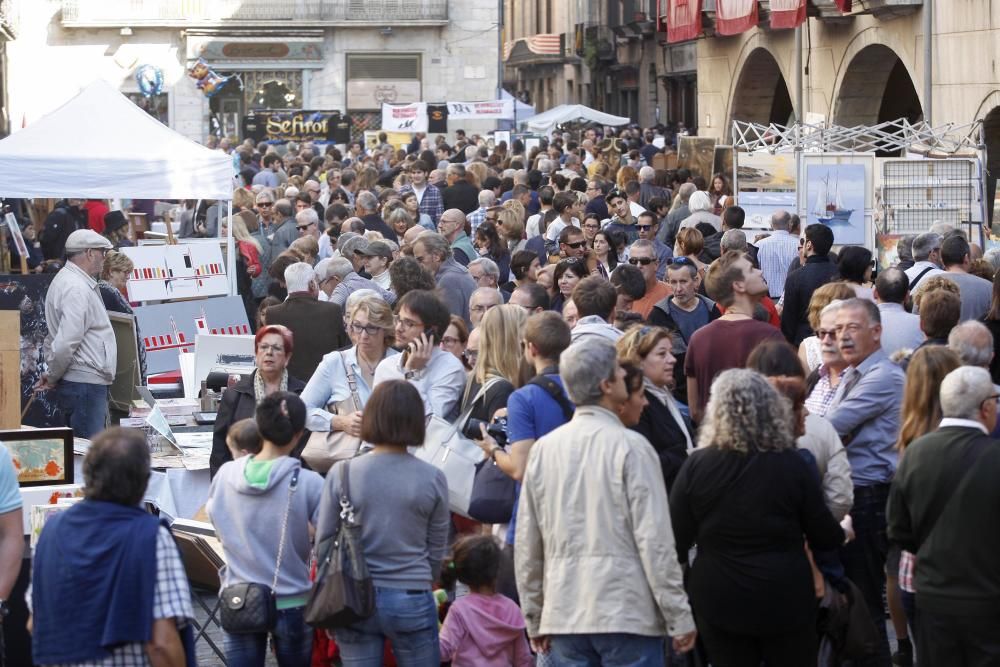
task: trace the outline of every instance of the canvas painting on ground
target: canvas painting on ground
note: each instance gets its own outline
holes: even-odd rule
[[[808,224],[819,223],[827,225],[834,231],[834,245],[857,244],[865,244],[865,166],[860,164],[812,164],[807,166],[806,178],[807,182],[807,202]]]
[[[877,238],[878,266],[880,271],[890,268],[899,262],[897,247],[898,241],[904,236],[900,234],[880,234]]]
[[[758,192],[749,192],[739,191],[737,198],[737,205],[743,208],[746,214],[744,226],[745,229],[755,229],[770,230],[771,217],[776,211],[783,210],[794,212],[796,208],[796,194],[792,191]],[[748,241],[753,241],[752,236],[748,236]]]
[[[133,247],[120,249],[134,262],[134,269],[127,282],[128,297],[131,302],[224,295],[228,293],[229,287],[220,246],[216,243]]]
[[[179,352],[195,353],[196,336],[201,333],[235,335],[248,335],[252,333],[242,299],[236,296],[214,298],[136,307],[134,311],[139,329],[142,333],[147,353],[147,370],[149,374],[180,370]]]
[[[728,185],[733,189],[734,150],[732,146],[724,145],[717,145],[714,149],[714,154],[712,172],[712,177],[721,173],[725,178]],[[708,182],[710,189],[712,184]]]

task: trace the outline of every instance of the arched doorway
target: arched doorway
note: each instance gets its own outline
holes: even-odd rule
[[[745,60],[737,82],[732,101],[730,119],[764,124],[775,123],[785,125],[789,123],[794,111],[786,82],[774,57],[765,48],[756,48]]]
[[[869,126],[902,118],[914,123],[923,119],[922,106],[913,82],[903,62],[891,48],[880,44],[874,44],[864,48],[852,58],[842,79],[833,112],[833,123],[844,127]],[[878,153],[879,156],[894,156],[900,153]]]

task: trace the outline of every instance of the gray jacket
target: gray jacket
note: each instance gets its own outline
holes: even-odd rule
[[[461,265],[450,256],[442,264],[435,277],[436,283],[442,299],[451,313],[461,316],[471,330],[471,322],[469,308],[470,297],[477,287],[467,268]]]
[[[117,365],[117,347],[114,333],[96,281],[70,260],[56,275],[49,287],[45,301],[45,314],[52,341],[47,374],[50,382],[55,383],[61,379],[88,384],[111,385],[114,379]]]

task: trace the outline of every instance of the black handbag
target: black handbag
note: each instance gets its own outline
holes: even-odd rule
[[[337,532],[318,546],[319,561],[316,579],[305,607],[305,621],[312,627],[330,630],[345,627],[372,616],[375,610],[375,595],[373,583],[364,557],[361,535],[361,525],[357,522],[349,493],[349,467],[351,460],[343,461],[340,500],[340,522]]]
[[[483,523],[492,524],[502,524],[511,520],[517,496],[517,489],[515,480],[502,471],[492,459],[486,459],[478,464],[474,480],[468,513],[470,517]]]
[[[277,621],[276,590],[280,566],[282,559],[289,515],[293,495],[297,487],[299,474],[301,469],[297,467],[293,472],[289,488],[287,503],[282,522],[273,581],[270,588],[263,584],[250,582],[237,583],[225,587],[220,593],[220,618],[223,629],[229,634],[249,634],[268,633],[274,629]]]

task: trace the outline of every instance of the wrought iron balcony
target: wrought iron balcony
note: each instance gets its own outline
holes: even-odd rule
[[[279,21],[287,26],[288,22],[300,27],[313,26],[390,25],[398,29],[408,26],[445,25],[448,21],[448,0],[145,0],[62,0],[62,24],[66,27],[90,28],[97,27],[160,27],[267,26]]]

